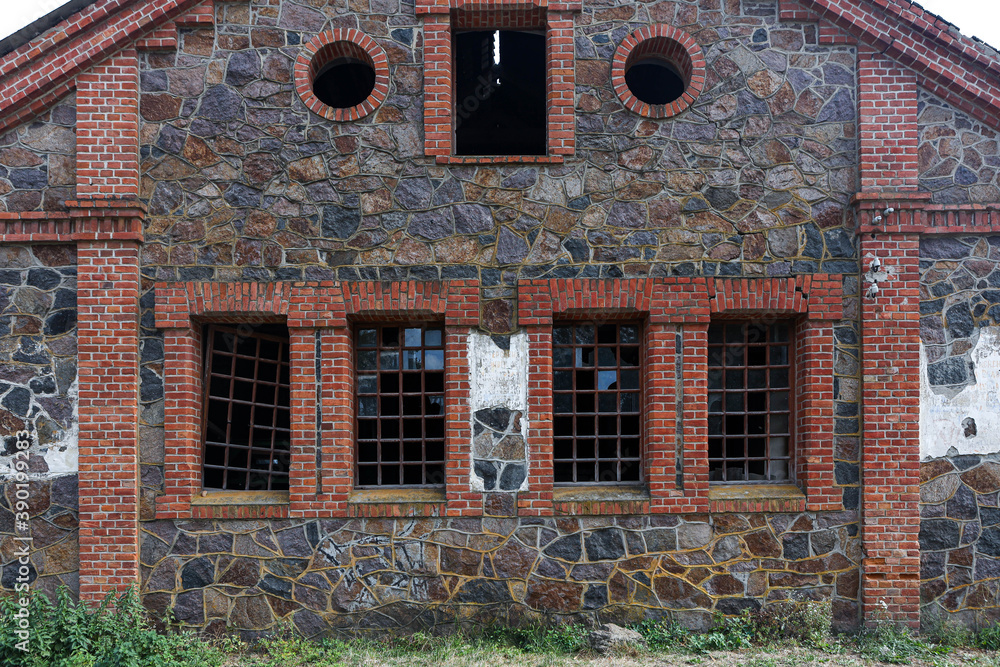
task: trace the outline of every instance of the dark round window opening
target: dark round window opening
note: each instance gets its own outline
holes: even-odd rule
[[[333,108],[350,108],[362,103],[370,96],[375,87],[376,73],[372,64],[354,57],[342,57],[331,61],[322,68],[313,81],[313,92],[320,101]]]
[[[680,98],[686,90],[686,84],[681,74],[673,64],[663,58],[651,57],[640,60],[629,67],[625,74],[625,82],[632,94],[644,103],[652,105],[663,105],[668,104]]]

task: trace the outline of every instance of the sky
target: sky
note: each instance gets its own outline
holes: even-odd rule
[[[978,37],[1000,50],[1000,2],[996,0],[922,0],[918,3],[928,10],[943,17],[958,26],[965,35]],[[4,37],[42,16],[66,0],[2,0],[4,7],[0,15],[0,38]]]

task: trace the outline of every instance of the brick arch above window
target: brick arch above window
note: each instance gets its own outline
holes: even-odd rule
[[[295,62],[293,73],[296,91],[311,111],[330,120],[339,121],[351,121],[360,119],[374,112],[386,98],[389,90],[389,77],[388,58],[383,48],[371,37],[355,29],[338,29],[319,33],[303,46]],[[369,65],[374,73],[374,85],[368,97],[354,106],[338,108],[327,105],[314,93],[314,82],[325,66],[341,58],[348,58]]]
[[[692,105],[704,88],[706,75],[706,61],[701,48],[691,35],[676,27],[664,24],[655,24],[640,28],[624,38],[613,56],[611,75],[612,84],[618,97],[626,107],[639,115],[654,118],[667,118],[678,115]],[[661,61],[671,66],[682,79],[684,90],[677,98],[662,104],[650,103],[639,98],[631,88],[627,79],[630,69],[644,61]]]

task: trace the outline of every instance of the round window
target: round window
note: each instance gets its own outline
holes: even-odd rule
[[[697,98],[704,86],[705,76],[705,60],[700,47],[690,35],[674,27],[660,24],[639,29],[625,38],[615,53],[612,68],[612,79],[616,92],[626,107],[643,116],[662,118],[673,116],[682,112]]]
[[[379,106],[388,93],[388,59],[383,49],[370,37],[356,30],[347,29],[323,32],[305,45],[296,62],[295,69],[296,88],[299,95],[312,111],[329,119],[341,121],[359,119],[369,114]]]

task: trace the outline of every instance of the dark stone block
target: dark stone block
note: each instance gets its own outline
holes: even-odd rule
[[[950,458],[950,460],[957,470],[964,471],[972,468],[980,464],[981,460],[981,457],[977,455],[960,455]]]
[[[589,561],[612,560],[617,560],[625,555],[625,547],[621,531],[615,528],[608,528],[595,531],[585,538],[585,549]]]
[[[962,243],[956,238],[948,236],[933,236],[927,235],[920,238],[920,257],[930,259],[961,259],[969,256],[971,251],[970,247]]]
[[[575,562],[580,560],[582,554],[581,541],[581,536],[578,534],[558,538],[551,543],[544,549],[544,554],[549,557],[562,559],[566,561]]]
[[[962,483],[957,489],[951,498],[947,501],[946,508],[946,516],[953,519],[964,520],[973,520],[978,518],[978,507],[975,493],[967,486]]]
[[[34,378],[29,382],[29,387],[34,394],[52,394],[56,392],[57,387],[55,379],[53,376],[48,375]]]
[[[65,309],[57,311],[48,317],[45,322],[44,329],[45,335],[56,336],[66,333],[75,329],[77,321],[77,313],[75,309]]]
[[[933,551],[958,548],[960,540],[960,528],[957,521],[946,519],[931,519],[921,521],[919,539],[922,550]]]
[[[224,194],[224,198],[232,207],[259,207],[261,199],[261,191],[239,183],[234,183],[228,187]]]
[[[41,169],[14,169],[9,172],[8,178],[14,187],[19,189],[40,190],[45,188],[48,184],[48,179],[47,172]]]
[[[503,581],[483,579],[470,579],[458,592],[453,599],[457,602],[484,604],[507,602],[511,601],[510,593],[507,584]]]
[[[854,243],[854,236],[841,227],[824,232],[828,256],[836,258],[846,258],[855,257],[857,253]]]
[[[970,336],[975,329],[975,324],[967,302],[963,302],[954,305],[945,311],[945,317],[947,328],[952,338],[966,338]]]
[[[505,465],[499,480],[499,490],[504,491],[514,491],[519,489],[526,477],[526,469],[524,465],[519,463],[509,463]]]
[[[809,538],[808,534],[802,533],[785,534],[782,538],[782,548],[783,558],[790,560],[797,560],[809,557]]]
[[[358,229],[361,219],[360,209],[331,205],[323,206],[322,237],[343,240],[350,238]]]
[[[291,582],[276,577],[270,574],[265,574],[258,586],[265,592],[287,600],[292,600],[292,586]]]
[[[142,401],[147,402],[158,400],[163,398],[163,380],[148,367],[142,367],[140,371],[140,396]]]
[[[521,237],[515,234],[504,227],[499,232],[496,251],[496,258],[498,263],[503,264],[515,264],[521,262],[527,255],[529,250],[528,243]]]
[[[759,600],[751,598],[724,598],[718,600],[715,606],[715,610],[725,615],[739,615],[748,610],[755,611],[761,608],[761,604]]]
[[[499,463],[492,461],[474,460],[474,468],[475,474],[483,480],[485,490],[490,491],[496,489],[497,478],[499,471]]]
[[[256,51],[251,50],[237,51],[231,56],[226,70],[225,83],[232,86],[242,86],[260,78],[261,72],[261,66],[259,58]]]
[[[9,590],[13,590],[18,583],[33,583],[37,577],[37,573],[32,563],[23,566],[25,570],[20,569],[22,566],[18,560],[14,560],[3,567],[2,574],[0,577],[0,586]]]
[[[1000,508],[992,507],[980,507],[979,511],[981,524],[985,527],[997,525],[1000,525]]]
[[[16,415],[23,418],[27,417],[30,409],[31,401],[31,391],[22,387],[13,387],[0,401],[0,405]]]
[[[588,586],[584,594],[583,601],[583,610],[589,610],[600,609],[608,604],[608,591],[606,585],[597,584],[593,584]]]
[[[178,594],[171,612],[173,616],[180,622],[191,625],[201,625],[204,621],[203,596],[203,590],[194,590]]]
[[[969,380],[968,367],[968,363],[963,357],[952,357],[942,361],[928,365],[928,377],[931,385],[938,386],[942,386],[965,385]]]
[[[510,422],[512,411],[508,409],[500,407],[477,410],[474,415],[476,420],[484,424],[495,431],[502,432],[506,431]]]
[[[921,579],[932,579],[943,575],[947,556],[942,552],[923,552],[921,555],[921,571],[920,575]]]
[[[214,85],[202,97],[199,111],[199,115],[213,121],[226,121],[236,119],[240,113],[243,100],[235,91],[224,85]],[[191,130],[195,129],[194,123]]]
[[[993,557],[1000,557],[1000,526],[994,526],[984,529],[975,546],[977,552]]]
[[[208,557],[203,556],[189,562],[182,568],[181,577],[181,586],[183,590],[197,589],[210,585],[214,579],[214,565]]]
[[[460,234],[468,234],[484,232],[492,229],[494,224],[492,215],[488,207],[478,204],[461,204],[454,207],[454,215],[456,232]]]
[[[56,287],[60,284],[62,277],[59,272],[52,269],[42,268],[33,268],[28,271],[27,283],[28,285],[47,291]]]

